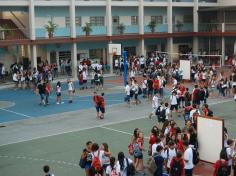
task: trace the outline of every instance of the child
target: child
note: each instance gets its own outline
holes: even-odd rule
[[[101,151],[102,149],[104,151],[104,155],[102,159],[103,166],[102,164],[102,166],[104,171],[106,171],[106,169],[110,164],[110,158],[111,152],[110,151],[107,143],[103,143],[101,147]]]
[[[111,176],[115,175],[113,176],[117,175],[117,176],[121,174],[118,172],[117,173],[116,167],[117,167],[115,163],[115,157],[111,157],[110,160],[110,164],[106,169],[106,176]]]
[[[68,86],[68,91],[69,101],[67,102],[72,103],[73,99],[72,101],[73,97],[73,94],[75,89],[74,88],[73,82],[72,82],[69,78],[67,82]]]
[[[47,165],[46,164],[43,168],[44,174],[46,176],[53,176],[55,175],[49,172],[50,171],[50,167]]]
[[[65,103],[61,101],[61,85],[60,81],[58,81],[56,87],[56,93],[57,97],[56,100],[56,104],[63,104]]]

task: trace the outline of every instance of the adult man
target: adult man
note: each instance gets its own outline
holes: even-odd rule
[[[158,95],[158,93],[155,93],[152,100],[152,105],[153,111],[150,113],[149,118],[151,119],[154,114],[155,116],[155,113],[159,105],[158,98],[159,100]]]
[[[184,164],[185,176],[192,176],[193,174],[193,167],[194,169],[193,160],[193,149],[189,146],[189,142],[188,141],[184,141],[183,143],[184,153]]]

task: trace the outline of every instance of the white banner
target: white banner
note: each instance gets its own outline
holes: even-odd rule
[[[180,60],[180,70],[184,71],[183,72],[183,79],[186,80],[190,80],[191,68],[191,64],[189,60]]]

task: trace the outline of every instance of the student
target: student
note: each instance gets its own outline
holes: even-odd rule
[[[118,174],[119,172],[121,176],[128,176],[127,174],[128,166],[132,165],[133,163],[134,162],[130,159],[125,157],[124,153],[123,152],[119,152],[118,155],[118,160],[116,164],[116,170]]]
[[[41,80],[41,81],[38,85],[39,94],[41,99],[40,105],[44,105],[45,106],[46,105],[45,100],[46,86],[43,80]]]
[[[203,113],[206,117],[207,116],[213,117],[213,112],[209,109],[208,104],[204,104],[202,108]]]
[[[200,90],[198,89],[198,85],[195,85],[192,93],[192,104],[200,105],[200,96],[199,98]]]
[[[56,100],[56,104],[64,104],[64,102],[62,102],[61,97],[61,85],[60,81],[58,81],[56,87],[56,96],[57,96]]]
[[[130,93],[131,89],[129,83],[129,82],[126,83],[125,92],[125,96],[126,94],[125,100],[130,108]]]
[[[47,81],[46,86],[46,92],[45,90],[46,94],[46,103],[45,101],[46,105],[49,105],[49,97],[52,90],[51,84],[50,81]]]
[[[222,150],[220,153],[220,159],[216,161],[216,163],[214,165],[214,176],[228,176],[228,163],[224,158],[224,154]]]
[[[158,93],[156,92],[153,97],[152,102],[152,107],[153,109],[149,116],[150,120],[154,114],[155,116],[156,111],[159,106],[159,102]]]
[[[181,152],[177,152],[177,154],[175,158],[174,156],[170,163],[170,170],[169,175],[172,176],[184,176],[184,160],[182,158],[182,154]]]
[[[172,118],[172,111],[175,109],[178,114],[178,109],[177,96],[176,94],[178,94],[174,91],[173,91],[171,96],[170,97],[170,105],[171,103],[170,110],[170,115]]]
[[[110,164],[106,169],[106,176],[120,176],[120,174],[121,173],[117,172],[117,166],[115,162],[115,157],[111,157],[110,160]]]
[[[232,163],[232,159],[234,148],[234,141],[232,139],[228,139],[227,141],[228,147],[226,149],[227,156],[228,162],[228,175],[231,175]]]
[[[67,82],[68,88],[68,93],[69,101],[67,102],[72,103],[73,99],[73,94],[75,90],[74,87],[73,83],[69,78]]]
[[[44,174],[44,176],[54,176],[54,174],[50,173],[50,167],[47,165],[46,164],[43,168]]]
[[[100,119],[104,119],[105,110],[105,106],[104,93],[101,93],[101,96],[98,96],[97,99],[97,106],[98,110],[97,108],[99,114],[99,110],[101,113],[100,112],[99,117]]]
[[[83,167],[84,171],[85,169],[85,174],[86,176],[90,176],[90,172],[92,161],[92,155],[91,150],[93,143],[91,141],[87,141],[89,142],[86,142],[86,147],[87,148],[83,149],[83,151],[81,155],[81,159],[79,160],[82,160],[84,164]]]
[[[105,151],[104,152],[104,156],[102,157],[102,161],[103,165],[102,165],[104,172],[106,172],[106,168],[110,165],[110,160],[111,152],[110,151],[107,143],[102,143],[101,150]]]
[[[134,84],[132,89],[134,90],[135,101],[136,105],[140,104],[141,102],[138,97],[139,93],[139,86],[136,79],[135,81],[134,79]]]
[[[161,154],[163,150],[163,147],[159,145],[159,146],[156,147],[156,152],[157,152],[154,156],[154,158],[156,165],[157,168],[154,174],[154,176],[162,176],[163,172],[163,168],[164,160],[163,156]]]
[[[193,167],[194,169],[193,160],[193,151],[191,147],[190,147],[188,142],[186,139],[183,143],[184,151],[185,149],[184,154],[184,164],[185,176],[192,176],[193,174]]]
[[[170,170],[170,164],[172,160],[172,158],[176,157],[177,153],[177,151],[175,147],[175,143],[173,141],[169,141],[168,145],[168,149],[165,151],[164,156],[165,159],[167,164],[166,165],[168,174]]]

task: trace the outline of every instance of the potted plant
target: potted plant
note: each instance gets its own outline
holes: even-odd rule
[[[48,37],[51,38],[53,37],[55,31],[58,26],[58,25],[53,22],[51,18],[50,22],[49,20],[48,23],[44,26],[48,33]]]
[[[183,23],[182,22],[178,20],[176,24],[177,31],[180,32],[181,32],[183,25]]]
[[[90,32],[92,32],[91,24],[90,23],[86,23],[84,27],[82,27],[83,32],[85,32],[86,36],[90,35]]]
[[[119,24],[117,27],[117,31],[118,29],[119,34],[123,34],[125,29],[125,27],[123,23]]]
[[[155,21],[151,20],[148,25],[148,27],[153,34],[155,32],[155,28],[157,24],[156,23]]]

